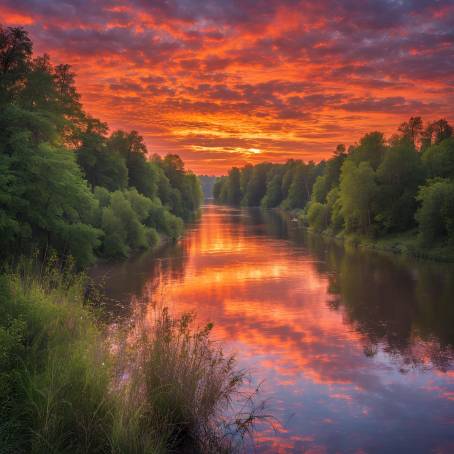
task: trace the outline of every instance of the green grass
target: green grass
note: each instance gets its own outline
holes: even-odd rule
[[[188,452],[234,452],[238,437],[252,428],[255,417],[254,412],[234,416],[231,403],[238,397],[245,378],[244,372],[236,370],[235,358],[223,354],[221,346],[210,340],[210,326],[196,328],[193,316],[185,315],[177,319],[172,318],[166,309],[156,310],[149,324],[137,323],[108,336],[104,326],[100,325],[91,304],[84,297],[85,280],[82,276],[60,269],[56,260],[42,268],[31,260],[0,276],[0,453],[161,453],[184,449]],[[230,411],[234,419],[225,417]]]

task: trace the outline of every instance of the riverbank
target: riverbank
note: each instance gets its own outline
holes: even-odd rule
[[[421,247],[417,229],[407,232],[385,236],[380,238],[374,238],[357,234],[349,234],[342,231],[336,233],[329,229],[319,232],[308,226],[303,217],[303,210],[286,211],[281,209],[276,209],[290,220],[298,222],[298,225],[306,229],[312,234],[335,240],[343,244],[361,249],[370,250],[407,256],[422,259],[449,263],[454,262],[454,246],[443,245],[439,245],[429,248]]]
[[[192,452],[232,451],[234,440],[226,434],[233,433],[234,425],[227,426],[224,415],[243,383],[244,373],[237,370],[234,359],[223,354],[220,346],[210,340],[211,326],[197,328],[192,317],[186,314],[175,320],[165,308],[155,308],[151,323],[145,324],[142,318],[132,319],[126,329],[110,327],[99,322],[97,301],[87,298],[85,277],[68,269],[61,269],[57,260],[49,261],[44,267],[30,260],[23,260],[17,268],[0,275],[0,304],[3,314],[0,325],[0,452],[161,453],[190,447]]]

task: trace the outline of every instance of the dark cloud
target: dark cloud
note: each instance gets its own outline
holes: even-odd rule
[[[436,104],[427,104],[420,101],[409,101],[401,96],[397,96],[393,97],[388,97],[380,99],[370,98],[371,97],[362,99],[358,98],[354,98],[349,101],[342,104],[339,107],[344,110],[352,112],[382,112],[387,113],[406,112],[410,111],[417,112],[427,112],[436,111],[440,106]]]

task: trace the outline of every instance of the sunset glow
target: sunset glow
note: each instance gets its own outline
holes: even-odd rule
[[[443,118],[454,121],[454,3],[449,0],[432,1],[354,0],[341,1],[253,0],[210,1],[200,0],[119,0],[115,1],[49,0],[1,0],[0,5],[0,23],[9,26],[24,26],[29,31],[37,53],[49,53],[53,62],[73,64],[84,106],[89,113],[108,122],[111,128],[136,129],[143,135],[151,153],[179,153],[190,169],[199,173],[222,174],[233,165],[266,161],[280,162],[292,158],[320,160],[329,157],[338,143],[354,143],[366,132],[379,129],[390,136],[400,123],[413,114],[428,120]]]

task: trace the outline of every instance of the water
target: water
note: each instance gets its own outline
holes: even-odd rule
[[[214,336],[224,341],[227,350],[237,352],[240,365],[251,370],[257,382],[263,381],[262,396],[268,399],[268,408],[280,421],[274,427],[260,426],[256,439],[256,452],[441,453],[454,452],[454,267],[389,255],[345,249],[333,242],[311,236],[278,214],[208,205],[204,207],[201,219],[189,228],[182,242],[120,264],[99,267],[93,271],[97,278],[104,277],[107,292],[112,299],[122,304],[112,307],[116,317],[127,316],[131,299],[138,297],[145,301],[166,300],[175,312],[196,311],[201,322],[214,321]]]

